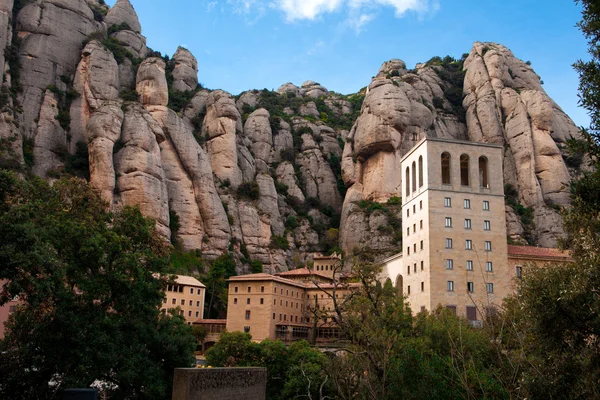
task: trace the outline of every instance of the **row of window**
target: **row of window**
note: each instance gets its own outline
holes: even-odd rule
[[[444,200],[444,205],[447,209],[452,207],[452,199],[449,197],[445,197]],[[490,210],[490,205],[489,201],[484,200],[482,203],[482,208],[485,212]],[[471,200],[469,199],[464,199],[463,202],[463,208],[466,209],[471,209]]]
[[[420,230],[424,229],[423,228],[423,220],[421,220],[419,226],[420,224]],[[416,233],[416,224],[413,224],[413,234]],[[410,227],[407,227],[407,236],[410,236]]]
[[[419,202],[419,210],[423,210],[423,202],[421,199]],[[417,213],[416,212],[416,204],[414,204],[412,210],[413,208],[413,214]],[[410,215],[410,208],[407,208],[407,217],[411,216]]]
[[[420,271],[424,271],[424,261],[421,261],[420,264]],[[414,263],[413,268],[413,272],[416,273],[417,273],[417,263]],[[411,268],[410,264],[407,268],[407,275],[410,275],[411,273]]]
[[[422,239],[420,242],[420,249],[421,251],[424,250],[424,242]],[[413,244],[413,252],[416,253],[417,251],[417,243]],[[408,246],[407,249],[407,255],[410,255],[411,253],[411,246]]]
[[[184,291],[184,286],[178,285],[168,285],[167,290],[169,292],[183,293]],[[191,290],[188,292],[193,295],[195,292],[199,295],[202,295],[202,292],[200,288],[196,289],[195,291],[193,287],[189,289]]]
[[[452,217],[445,217],[445,227],[448,228],[452,228],[453,226],[453,221]],[[490,231],[491,229],[491,222],[488,220],[484,220],[483,227],[484,231]],[[467,229],[472,229],[472,220],[470,219],[464,219],[464,228]]]
[[[447,281],[447,286],[446,290],[449,292],[454,292],[455,290],[455,285],[454,281]],[[492,283],[485,283],[487,293],[494,293],[494,284]],[[474,293],[474,283],[472,282],[467,282],[467,292],[472,293]]]
[[[445,262],[445,268],[448,270],[453,270],[454,268],[454,260],[452,259],[446,259]],[[485,271],[488,272],[493,272],[493,264],[490,260],[485,263]],[[466,270],[469,271],[473,271],[473,261],[471,260],[467,260],[466,263]]]
[[[460,176],[461,186],[471,186],[470,171],[470,158],[468,155],[464,154],[460,156]],[[451,184],[451,155],[445,151],[441,156],[441,168],[442,184]],[[479,168],[479,186],[482,188],[489,188],[488,175],[488,159],[482,155],[478,160]]]
[[[172,298],[171,300],[171,304],[174,305],[178,304],[177,303],[177,299],[176,298]],[[180,305],[183,306],[185,306],[186,302],[185,298],[180,300]],[[200,307],[201,301],[196,301],[196,307]],[[193,306],[193,301],[191,300],[189,300],[189,305],[190,307]],[[167,299],[166,297],[163,301],[163,303],[167,304]]]
[[[445,243],[445,248],[448,249],[453,249],[453,239],[451,238],[446,238]],[[468,250],[473,250],[473,241],[469,239],[468,239],[466,240],[465,241],[465,249]],[[492,242],[490,241],[485,241],[484,244],[484,250],[489,252],[492,251]]]
[[[300,293],[300,291],[296,291],[292,290],[291,293],[291,297],[302,298],[304,298],[304,293]],[[251,293],[252,291],[252,287],[248,285],[247,289],[247,293]],[[290,296],[290,290],[286,288],[285,292],[286,292],[285,296]],[[239,289],[236,285],[234,288],[234,293],[239,293]],[[260,290],[261,294],[265,292],[265,287],[261,286]],[[280,288],[280,294],[283,295],[284,289]],[[274,293],[277,293],[277,287],[274,287]]]
[[[418,160],[418,181],[419,187],[423,187],[423,159],[421,155]],[[405,180],[406,190],[406,196],[408,197],[411,192],[411,176],[410,167],[407,167],[406,170]],[[416,162],[412,162],[412,192],[415,192],[417,188],[417,166]]]

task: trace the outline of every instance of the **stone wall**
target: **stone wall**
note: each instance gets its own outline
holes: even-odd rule
[[[266,387],[267,373],[266,368],[221,368],[199,369],[189,368],[191,369],[176,369],[175,371],[172,400],[264,400],[266,396]]]

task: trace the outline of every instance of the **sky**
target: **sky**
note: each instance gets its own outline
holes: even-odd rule
[[[575,25],[581,19],[581,7],[571,0],[238,0],[130,0],[137,12],[149,47],[171,57],[179,45],[189,49],[199,61],[199,81],[207,88],[225,90],[235,95],[250,89],[276,89],[288,81],[300,86],[304,81],[313,80],[334,91],[345,94],[354,93],[369,84],[383,62],[396,58],[404,60],[409,69],[436,56],[448,55],[457,58],[470,51],[475,41],[505,44],[520,59],[529,62],[544,82],[544,89],[580,127],[590,123],[586,111],[578,107],[578,76],[571,66],[578,59],[588,59],[586,41]],[[117,0],[105,0],[111,7]]]

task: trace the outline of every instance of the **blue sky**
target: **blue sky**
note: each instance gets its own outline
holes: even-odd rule
[[[500,43],[510,48],[517,57],[529,62],[545,83],[544,88],[578,125],[585,125],[590,121],[585,111],[577,106],[578,78],[571,65],[579,58],[587,58],[585,40],[575,25],[580,18],[580,7],[570,0],[268,0],[130,0],[137,12],[149,46],[153,49],[172,56],[178,45],[186,46],[199,61],[199,79],[206,87],[226,90],[234,94],[251,89],[276,89],[288,80],[298,85],[307,80],[315,80],[331,90],[346,94],[355,92],[368,84],[384,61],[395,58],[404,60],[409,68],[436,55],[458,57],[469,52],[474,41],[490,41]],[[116,0],[106,0],[111,7]]]

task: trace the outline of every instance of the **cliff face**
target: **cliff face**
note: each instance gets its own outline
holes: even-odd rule
[[[254,259],[262,263],[266,271],[284,270],[303,261],[310,252],[331,249],[338,244],[345,252],[369,248],[383,255],[400,250],[400,212],[395,196],[401,196],[400,158],[425,135],[505,144],[505,182],[510,185],[512,206],[506,206],[510,232],[515,240],[526,239],[552,246],[562,231],[555,207],[569,204],[566,186],[575,172],[562,161],[561,146],[578,132],[573,123],[545,93],[532,69],[500,45],[476,43],[469,56],[458,61],[436,59],[409,71],[401,60],[387,61],[369,86],[358,94],[343,97],[310,80],[299,87],[288,82],[275,92],[253,90],[235,97],[225,92],[207,90],[198,85],[198,62],[190,52],[180,47],[171,60],[147,48],[138,17],[128,0],[118,0],[112,10],[97,0],[29,0],[0,2],[0,54],[5,55],[0,106],[0,166],[54,179],[66,173],[87,178],[112,208],[138,204],[144,214],[156,219],[159,231],[186,250],[200,250],[207,258],[233,251],[242,273]],[[526,207],[534,218],[524,225],[522,215]]]

